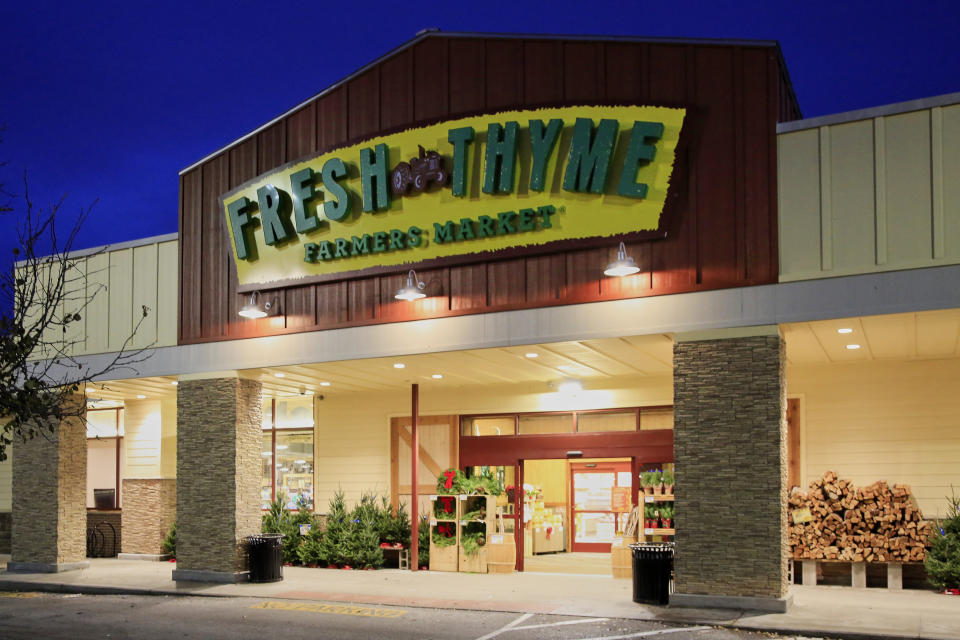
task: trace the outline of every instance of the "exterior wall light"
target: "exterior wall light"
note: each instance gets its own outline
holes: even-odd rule
[[[419,280],[414,270],[411,269],[408,273],[406,285],[397,291],[395,295],[395,299],[411,301],[426,297],[423,291],[426,284]]]
[[[250,294],[250,300],[248,304],[241,308],[239,315],[246,318],[255,319],[266,317],[272,305],[268,300],[262,303],[258,302],[259,290]]]
[[[627,255],[624,243],[620,241],[617,257],[614,261],[610,262],[604,270],[604,275],[609,276],[620,277],[638,273],[640,270],[633,258]]]

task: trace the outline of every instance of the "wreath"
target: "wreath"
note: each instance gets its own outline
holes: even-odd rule
[[[461,470],[450,468],[441,473],[438,477],[437,484],[437,493],[443,495],[455,495],[463,493],[463,486],[466,479]]]

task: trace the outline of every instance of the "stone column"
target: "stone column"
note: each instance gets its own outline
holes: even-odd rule
[[[80,417],[64,418],[51,432],[39,435],[28,441],[15,443],[16,453],[13,457],[13,490],[11,560],[6,568],[11,572],[58,572],[87,567],[86,554],[86,494],[87,452],[85,423]],[[77,395],[70,398],[66,410],[75,413],[78,408],[85,410],[85,398]]]
[[[670,597],[670,605],[785,611],[789,604],[787,575],[786,485],[787,481],[784,364],[784,342],[776,325],[675,335],[674,352],[674,446],[677,478],[675,490],[676,526],[675,594]]]
[[[176,517],[176,400],[172,398],[161,400],[126,400],[124,446],[127,452],[127,463],[122,485],[122,524],[123,534],[121,559],[159,560],[165,558],[162,543]]]
[[[173,579],[179,581],[234,582],[246,580],[248,576],[246,552],[243,544],[246,537],[260,531],[261,513],[259,495],[262,436],[262,395],[260,382],[220,372],[216,378],[181,377],[177,393],[177,568],[173,573]]]

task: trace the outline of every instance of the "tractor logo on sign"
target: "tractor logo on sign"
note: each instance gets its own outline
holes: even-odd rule
[[[436,151],[425,151],[423,146],[419,145],[419,157],[411,158],[409,162],[400,162],[394,169],[392,175],[392,184],[393,192],[398,195],[406,195],[412,185],[415,194],[423,192],[430,183],[434,182],[442,187],[447,183],[448,173],[444,170],[443,157]]]

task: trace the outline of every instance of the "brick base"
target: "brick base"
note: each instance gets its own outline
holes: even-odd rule
[[[90,557],[114,557],[120,552],[122,543],[122,516],[120,511],[113,510],[105,511],[88,510],[87,515],[88,545],[87,552]],[[99,548],[91,549],[90,531],[96,531],[93,544]]]
[[[9,554],[11,551],[12,513],[6,512],[4,513],[0,513],[0,554]]]
[[[123,526],[125,533],[122,549],[123,554],[136,554],[157,555],[163,553],[162,543],[176,517],[176,479],[124,479],[122,487],[123,503]]]

